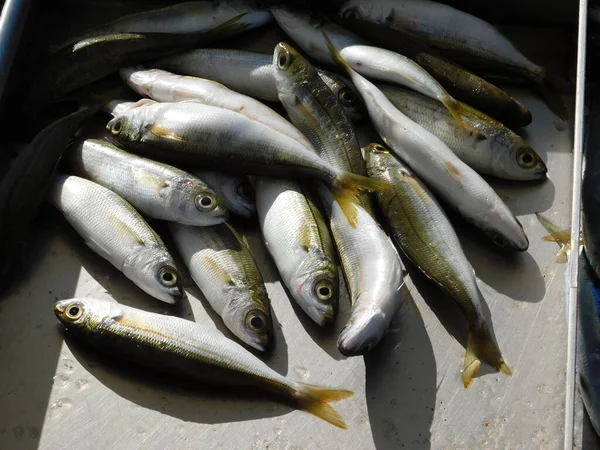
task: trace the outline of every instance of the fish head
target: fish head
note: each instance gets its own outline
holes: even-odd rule
[[[224,189],[224,192],[230,192],[230,200],[235,207],[236,214],[246,217],[251,217],[256,210],[255,201],[255,192],[253,187],[247,178],[234,178],[229,189]]]
[[[339,278],[338,271],[333,261],[319,248],[310,248],[307,256],[294,273],[290,288],[294,298],[311,319],[321,326],[331,325],[336,317],[339,299]]]
[[[150,295],[164,302],[171,304],[176,304],[185,296],[184,291],[181,286],[179,273],[172,258],[165,249],[154,246],[148,246],[141,244],[139,249],[126,259],[122,268],[122,272],[140,288]]]
[[[122,79],[134,90],[141,95],[148,97],[152,97],[151,93],[153,84],[158,78],[171,75],[169,72],[159,69],[148,69],[126,68],[122,68],[119,72]]]
[[[373,176],[385,172],[387,169],[391,158],[393,157],[388,149],[377,143],[371,143],[363,148],[363,152],[369,176]]]
[[[364,20],[370,15],[372,7],[369,2],[359,1],[348,1],[342,5],[339,11],[338,10],[338,15],[344,19],[353,20]]]
[[[269,351],[272,343],[272,320],[269,307],[270,303],[266,289],[255,289],[251,290],[245,289],[241,290],[235,292],[236,301],[229,303],[227,309],[222,313],[223,320],[228,329],[232,331],[236,337],[251,347],[263,352]]]
[[[291,83],[291,88],[298,83],[305,83],[309,75],[316,75],[316,71],[312,65],[291,45],[284,42],[280,42],[275,47],[273,57],[273,64],[275,68],[275,76],[279,89],[282,84]]]
[[[354,305],[364,305],[353,309],[352,314],[346,325],[340,334],[337,342],[339,351],[346,356],[358,356],[368,353],[382,338],[387,330],[390,320],[382,310],[378,308],[373,308],[368,305],[377,303],[358,298]],[[361,296],[369,295],[369,293],[363,293]]]
[[[154,102],[150,103],[145,103],[138,107],[131,107],[109,121],[106,127],[110,134],[110,137],[119,143],[126,144],[133,144],[141,141],[144,126],[145,112],[147,106],[154,105]]]
[[[102,324],[115,319],[121,316],[122,312],[118,304],[114,302],[103,300],[87,298],[74,298],[58,301],[54,307],[54,312],[60,322],[69,330],[76,330],[82,332],[91,332],[97,329]]]
[[[494,168],[494,175],[503,178],[518,180],[532,180],[545,179],[547,176],[547,167],[542,159],[525,140],[516,135],[501,133],[496,136],[490,137],[489,143],[487,140],[480,141],[476,144],[476,148],[480,146],[489,146],[484,152],[492,154],[492,158],[496,160],[492,165]]]
[[[491,239],[493,243],[499,247],[519,251],[524,251],[528,249],[529,243],[527,236],[522,225],[516,217],[502,203],[499,207],[492,210],[492,214],[480,218],[479,226],[487,236]]]
[[[225,221],[229,215],[229,211],[211,188],[201,181],[197,179],[185,177],[179,180],[165,192],[165,201],[174,212],[177,217],[177,221],[191,225],[204,226],[216,225]]]

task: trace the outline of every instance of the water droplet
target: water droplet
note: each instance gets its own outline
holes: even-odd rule
[[[68,376],[62,373],[58,373],[53,377],[53,381],[56,386],[60,388],[67,386],[69,384],[70,380]]]
[[[75,362],[69,359],[65,359],[62,364],[63,367],[65,371],[70,373],[71,372],[75,369]]]
[[[310,375],[310,374],[309,370],[303,367],[297,366],[294,369],[295,373],[301,378],[304,379],[308,379]]]
[[[77,379],[76,382],[77,389],[82,390],[86,388],[88,386],[89,382],[88,380],[82,379]]]
[[[70,408],[72,406],[72,402],[70,399],[66,398],[60,398],[60,399],[52,403],[50,407],[50,413],[51,417],[55,417],[59,415],[62,410]]]

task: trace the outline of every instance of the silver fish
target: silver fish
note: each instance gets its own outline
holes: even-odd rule
[[[57,175],[48,194],[48,201],[60,211],[93,251],[111,263],[139,287],[150,295],[167,303],[176,303],[185,295],[179,283],[180,278],[173,259],[160,238],[129,203],[113,192],[91,181],[75,176]]]
[[[196,381],[228,386],[243,390],[258,389],[262,392],[269,393],[276,399],[312,414],[340,428],[346,428],[345,421],[328,403],[353,396],[353,392],[347,390],[324,388],[293,381],[277,373],[243,347],[214,330],[180,318],[151,313],[104,300],[88,298],[76,298],[57,302],[54,308],[56,316],[72,335],[106,353],[150,369],[173,374]]]
[[[441,104],[416,92],[393,85],[377,85],[396,108],[409,118],[440,139],[462,160],[480,174],[492,175],[499,178],[515,180],[534,180],[546,178],[547,168],[540,156],[534,151],[524,139],[494,119],[464,104],[461,116],[477,133],[470,132],[459,125]]]
[[[339,280],[333,245],[327,226],[321,213],[308,194],[299,183],[292,181],[259,177],[255,183],[257,211],[261,229],[266,245],[284,282],[294,299],[307,314],[317,323],[322,326],[330,325],[336,317],[339,293]]]
[[[351,316],[338,339],[338,350],[346,356],[355,356],[367,353],[383,338],[393,318],[401,307],[403,299],[401,289],[404,283],[401,260],[393,244],[371,215],[359,206],[357,225],[354,229],[344,220],[340,206],[323,186],[318,186],[318,192],[334,238],[336,243],[353,305]]]
[[[140,157],[122,150],[104,141],[92,139],[80,140],[66,152],[65,159],[74,174],[91,180],[111,190],[131,203],[138,211],[152,218],[199,226],[213,225],[224,222],[228,216],[228,212],[213,190],[201,180],[175,167]]]
[[[158,158],[190,165],[215,168],[261,175],[320,180],[330,186],[351,224],[355,224],[354,193],[366,190],[388,189],[389,186],[365,177],[336,169],[321,159],[308,148],[297,141],[261,123],[235,112],[195,102],[153,104],[128,110],[122,115],[111,120],[107,125],[112,137],[133,151],[143,152]]]
[[[482,359],[508,375],[512,374],[501,353],[483,313],[483,297],[478,288],[474,272],[463,251],[452,225],[441,207],[433,195],[421,181],[386,149],[377,144],[370,144],[365,150],[368,172],[370,176],[387,181],[394,187],[393,191],[378,196],[379,204],[390,228],[394,239],[403,252],[423,273],[454,298],[462,308],[469,322],[469,332],[462,373],[463,382],[465,387],[469,386],[480,366]]]
[[[177,248],[192,277],[212,307],[223,320],[228,329],[242,341],[260,351],[266,351],[271,347],[272,325],[269,298],[261,274],[249,249],[237,232],[228,224],[223,224],[201,228],[172,223],[169,227]]]

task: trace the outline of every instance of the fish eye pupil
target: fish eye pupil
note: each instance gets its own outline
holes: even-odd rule
[[[353,93],[349,89],[345,88],[340,91],[340,99],[342,103],[348,106],[350,106],[354,105],[356,100]]]
[[[330,291],[328,287],[323,287],[319,288],[319,291],[318,291],[321,296],[326,297],[330,294]]]
[[[75,317],[79,314],[80,310],[81,309],[77,306],[73,306],[69,308],[68,313],[70,316]]]
[[[162,279],[166,282],[172,282],[174,278],[172,274],[168,272],[164,272],[162,275]]]
[[[250,323],[253,328],[258,329],[262,328],[264,324],[263,325],[263,320],[259,316],[255,316],[251,318]]]
[[[358,19],[358,13],[355,8],[351,8],[353,9],[349,9],[345,14],[345,17],[349,19]]]
[[[212,199],[209,197],[203,197],[200,202],[203,206],[207,207],[212,205]]]
[[[533,163],[533,157],[530,153],[526,153],[522,155],[522,161],[526,164],[530,164],[532,161]]]
[[[280,68],[286,68],[290,61],[290,57],[287,51],[285,51],[280,55],[278,63]]]
[[[501,246],[505,246],[505,242],[504,239],[498,236],[494,236],[493,239],[493,241],[496,245]]]
[[[120,133],[122,131],[123,125],[122,120],[118,120],[114,122],[112,128],[111,127],[111,132],[116,135]]]

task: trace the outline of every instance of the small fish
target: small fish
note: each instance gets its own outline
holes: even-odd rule
[[[201,226],[213,225],[224,222],[228,216],[228,211],[212,189],[201,180],[175,167],[140,157],[122,150],[104,141],[93,139],[79,140],[66,153],[65,160],[74,174],[91,180],[111,190],[131,203],[139,212],[156,219],[179,222],[183,224]]]
[[[34,220],[49,188],[57,166],[69,142],[82,123],[97,110],[84,108],[78,111],[54,121],[38,133],[31,142],[22,149],[12,164],[8,165],[9,160],[2,160],[3,165],[0,172],[7,171],[0,174],[0,231],[2,235],[0,242],[0,294],[12,285],[21,266],[17,259],[24,257],[28,242],[31,238]]]
[[[274,67],[272,63],[272,55],[268,54],[226,49],[194,49],[153,62],[155,66],[182,74],[208,79],[218,82],[237,92],[268,102],[279,102],[278,92],[275,81]],[[322,69],[316,68],[321,78],[338,97],[351,120],[362,120],[364,116],[364,107],[351,82],[344,77]]]
[[[48,201],[60,211],[83,239],[88,247],[112,264],[146,293],[166,303],[174,304],[180,301],[185,295],[180,285],[180,278],[173,259],[160,238],[129,203],[108,189],[88,180],[78,177],[59,174],[55,179],[48,193]]]
[[[169,227],[177,248],[192,277],[212,307],[223,320],[228,329],[243,342],[256,349],[264,352],[270,349],[272,338],[272,323],[269,298],[260,272],[248,247],[241,237],[230,224],[222,224],[202,228],[172,223]]]
[[[293,181],[259,177],[255,183],[257,211],[262,234],[267,248],[273,259],[284,282],[294,299],[306,313],[319,325],[328,326],[333,323],[337,312],[339,292],[339,279],[333,244],[323,216],[305,189],[298,183]]]
[[[328,403],[353,396],[352,391],[319,387],[290,380],[274,371],[244,348],[216,331],[180,318],[147,312],[108,301],[88,298],[76,298],[57,302],[53,309],[58,319],[72,335],[108,354],[153,370],[169,373],[203,383],[224,385],[242,390],[256,389],[272,395],[275,399],[312,414],[340,428],[347,428],[344,420]]]
[[[507,73],[520,75],[532,81],[537,87],[550,106],[561,118],[566,119],[567,115],[566,107],[559,97],[549,90],[549,85],[564,88],[565,83],[525,57],[498,29],[483,20],[445,4],[427,0],[385,0],[374,2],[363,0],[349,0],[340,8],[340,16],[345,17],[354,17],[370,20],[382,26],[386,26],[410,32],[423,39],[430,45],[446,52],[452,59],[474,68],[501,70]]]
[[[251,183],[246,177],[227,173],[196,169],[191,169],[188,171],[202,180],[213,189],[217,196],[231,212],[245,218],[251,217],[256,212],[255,199],[255,193]]]
[[[512,213],[508,207],[485,180],[461,160],[438,138],[411,120],[396,108],[377,87],[349,67],[329,39],[332,54],[349,75],[362,96],[373,123],[386,144],[442,199],[455,209],[465,218],[477,226],[498,246],[524,252],[528,247],[529,242],[521,224]]]
[[[485,113],[511,128],[517,128],[529,125],[532,120],[530,111],[504,91],[486,80],[474,74],[446,59],[436,50],[417,38],[408,31],[387,27],[356,16],[350,9],[344,17],[334,15],[333,20],[348,29],[368,39],[376,45],[393,51],[410,58],[426,70],[455,98]]]
[[[358,217],[357,226],[353,229],[345,219],[339,205],[324,186],[318,184],[317,191],[337,247],[352,303],[351,315],[338,338],[338,349],[344,356],[358,356],[368,352],[379,343],[387,331],[392,320],[402,305],[403,297],[401,290],[404,284],[402,264],[397,251],[387,235],[372,216],[361,207],[357,206]]]
[[[87,31],[82,35],[74,37],[53,47],[54,51],[81,40],[114,34],[129,33],[154,33],[178,35],[195,34],[207,32],[239,16],[238,25],[242,30],[249,30],[263,25],[271,21],[272,17],[268,11],[252,7],[247,2],[238,0],[229,0],[220,2],[206,1],[192,1],[180,3],[174,5],[127,15],[111,22],[95,27]]]
[[[497,121],[465,104],[460,115],[478,133],[473,133],[460,126],[441,104],[416,92],[393,85],[379,85],[378,87],[398,110],[441,140],[464,162],[479,173],[512,180],[537,180],[546,178],[547,168],[540,156],[518,135]]]
[[[273,175],[298,179],[314,179],[326,183],[333,191],[351,224],[356,224],[355,193],[365,190],[389,189],[386,185],[368,178],[339,170],[326,163],[308,148],[297,141],[261,123],[236,112],[194,102],[154,104],[128,110],[122,115],[111,120],[106,126],[112,137],[133,151],[144,153],[154,157],[188,165],[260,175]]]
[[[478,288],[473,269],[465,255],[453,227],[442,208],[428,188],[404,165],[379,144],[371,144],[364,148],[369,176],[386,181],[394,187],[393,191],[377,195],[381,209],[391,229],[393,238],[404,253],[423,273],[457,301],[467,317],[469,324],[469,332],[462,373],[463,382],[465,387],[469,386],[480,366],[482,360],[508,375],[513,375],[499,349],[484,315],[482,306],[484,299]]]

